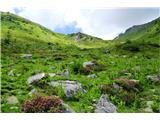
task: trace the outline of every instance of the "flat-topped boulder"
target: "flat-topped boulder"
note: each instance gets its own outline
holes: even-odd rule
[[[27,84],[31,84],[35,82],[37,82],[43,78],[47,76],[46,75],[45,73],[39,73],[37,74],[32,76],[27,79]]]
[[[31,60],[29,59],[32,59],[32,54],[22,54],[21,53],[20,58]]]

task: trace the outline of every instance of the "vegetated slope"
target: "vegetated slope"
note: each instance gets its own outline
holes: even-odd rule
[[[147,79],[148,74],[150,76],[159,74],[160,62],[156,51],[160,48],[151,46],[154,50],[149,50],[147,45],[147,50],[145,55],[142,50],[136,51],[129,49],[124,49],[124,46],[127,46],[126,41],[121,44],[121,40],[106,42],[100,40],[100,39],[84,34],[79,33],[66,36],[62,34],[55,33],[37,24],[12,14],[8,13],[1,13],[1,17],[2,31],[1,35],[2,61],[1,59],[2,67],[1,95],[2,100],[1,104],[2,112],[22,112],[22,106],[24,102],[31,99],[35,94],[47,96],[57,95],[76,112],[95,112],[95,105],[102,94],[108,94],[110,101],[117,106],[117,112],[147,112],[144,110],[147,106],[147,102],[151,100],[154,104],[150,108],[154,110],[151,112],[157,112],[160,108],[159,100],[160,101],[159,93],[160,87],[157,83]],[[78,92],[73,98],[67,99],[61,87],[57,88],[51,87],[48,83],[55,81],[65,81],[67,80],[80,82],[85,90],[86,91],[82,94]],[[47,74],[52,73],[53,76],[48,76],[42,79],[36,84],[30,85],[26,84],[28,78],[39,73],[43,73]],[[117,83],[116,79],[123,79],[121,78],[129,80],[134,79],[139,80],[139,87],[134,88],[134,85],[128,86],[124,84]],[[95,66],[84,67],[84,63],[95,63]],[[74,39],[77,34],[83,35],[78,41]],[[116,90],[112,85],[117,84],[121,90]],[[151,53],[153,56],[149,57]],[[133,44],[135,42],[129,42]],[[33,96],[30,94],[33,93]]]
[[[160,18],[158,18],[148,23],[140,25],[136,25],[128,29],[127,29],[125,33],[121,34],[117,37],[114,40],[114,41],[116,45],[116,50],[120,50],[118,51],[122,52],[121,50],[133,53],[139,53],[143,55],[145,55],[151,57],[159,57],[160,43]]]
[[[82,44],[83,45],[84,44],[88,46],[95,46],[95,44],[98,48],[98,46],[102,47],[106,47],[108,45],[108,41],[106,41],[100,38],[89,35],[79,32],[77,33],[68,34],[65,38],[66,40],[70,40],[71,39],[75,41],[80,45]]]
[[[99,46],[95,46],[95,44],[85,44],[85,42],[79,44],[78,42],[73,39],[66,40],[64,39],[65,35],[63,34],[56,33],[36,23],[32,22],[28,20],[13,14],[9,13],[1,12],[2,36],[2,41],[7,37],[12,37],[13,40],[17,41],[17,40],[22,42],[24,40],[29,43],[30,42],[38,41],[40,42],[55,43],[59,44],[74,45],[79,47],[88,48],[101,47],[100,45],[106,46],[105,45],[107,44],[99,44]]]
[[[135,25],[132,27],[126,30],[125,33],[120,34],[119,36],[114,39],[117,40],[121,40],[125,41],[129,40],[134,41],[139,40],[143,42],[147,42],[149,41],[151,42],[160,44],[159,41],[160,33],[159,35],[160,31],[160,17],[150,22],[140,25]]]

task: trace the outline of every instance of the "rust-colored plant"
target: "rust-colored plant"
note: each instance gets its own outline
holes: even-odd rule
[[[55,96],[54,97],[50,96],[46,97],[42,96],[35,96],[32,100],[28,101],[30,100],[25,101],[22,107],[22,110],[23,112],[32,113],[48,112],[64,112],[64,109],[62,105],[62,101],[59,97]]]

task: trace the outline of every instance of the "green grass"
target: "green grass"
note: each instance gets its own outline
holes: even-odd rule
[[[157,74],[160,73],[159,67],[160,69],[159,47],[150,44],[141,42],[135,42],[133,41],[129,42],[121,43],[121,41],[113,41],[105,42],[96,38],[95,42],[88,40],[84,40],[79,42],[76,41],[71,37],[66,36],[62,34],[52,32],[49,30],[37,24],[32,22],[8,13],[1,13],[2,18],[3,18],[1,22],[2,26],[1,43],[2,50],[1,59],[2,66],[1,67],[2,76],[1,77],[1,84],[2,112],[22,112],[21,107],[24,101],[31,98],[28,94],[33,88],[33,86],[31,87],[26,84],[27,78],[34,74],[42,72],[49,73],[54,73],[61,72],[65,69],[69,69],[70,73],[70,77],[66,78],[61,76],[52,77],[45,78],[42,82],[46,82],[56,80],[75,80],[79,82],[83,85],[87,92],[83,94],[77,94],[74,98],[70,100],[64,98],[64,94],[61,88],[55,89],[51,88],[44,84],[43,88],[36,86],[34,86],[40,94],[51,95],[58,95],[77,112],[94,112],[94,108],[93,104],[100,98],[101,94],[100,85],[114,83],[114,78],[120,77],[139,80],[141,85],[143,89],[141,92],[136,93],[134,101],[129,106],[125,104],[122,100],[118,98],[116,94],[109,96],[111,100],[117,107],[117,112],[143,112],[143,110],[146,106],[145,105],[146,101],[152,100],[155,104],[153,107],[154,111],[156,111],[159,104],[159,91],[160,85],[153,83],[149,82],[146,78],[147,75]],[[92,71],[91,74],[95,74],[98,76],[95,79],[87,78],[87,75],[82,74],[75,69],[81,69],[83,62],[87,61],[94,61],[105,66],[105,69],[101,71]],[[6,97],[14,95],[19,99],[19,103],[15,105],[8,105],[6,101]],[[28,60],[18,57],[22,54],[32,54],[32,60]],[[131,77],[120,72],[125,70],[131,73]],[[138,51],[127,49],[132,47],[134,48],[138,46]],[[15,76],[9,76],[8,74],[12,70]],[[9,109],[14,106],[18,107],[18,109]],[[105,54],[105,52],[103,52],[107,50],[111,51]],[[152,42],[157,39],[153,38]],[[92,37],[89,35],[89,40]],[[9,27],[13,27],[10,30]],[[83,50],[80,48],[85,48]],[[154,89],[154,91],[150,90]]]

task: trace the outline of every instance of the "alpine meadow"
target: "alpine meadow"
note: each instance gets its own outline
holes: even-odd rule
[[[1,12],[1,63],[1,112],[6,113],[154,113],[160,112],[160,17],[146,23],[139,25],[134,25],[117,36],[112,40],[104,40],[98,37],[79,32],[67,34],[58,33],[53,31],[48,28],[12,13],[6,12]]]

